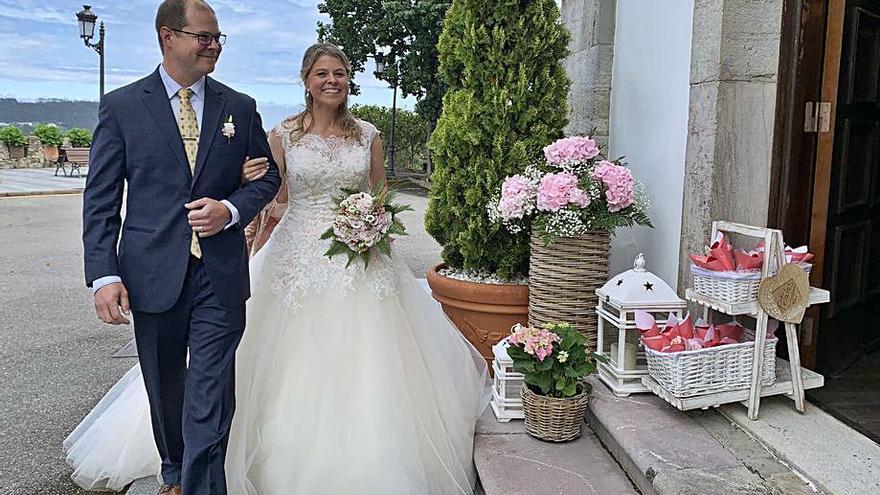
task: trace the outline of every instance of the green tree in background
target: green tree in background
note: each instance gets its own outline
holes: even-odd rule
[[[367,58],[381,51],[387,56],[385,72],[377,77],[399,87],[404,96],[411,95],[417,98],[416,112],[430,123],[436,122],[440,114],[445,85],[438,75],[439,67],[437,47],[444,17],[450,5],[450,0],[326,0],[318,6],[319,11],[330,16],[331,23],[318,22],[318,34],[321,39],[339,45],[350,59],[354,73],[363,71]],[[351,87],[352,94],[358,94],[359,88],[353,81]]]
[[[492,225],[487,215],[487,204],[498,191],[505,176],[518,173],[541,156],[542,148],[561,136],[567,121],[567,95],[569,84],[562,61],[568,52],[569,34],[561,22],[559,10],[554,0],[501,0],[494,2],[479,0],[454,0],[445,20],[439,43],[440,71],[448,86],[443,102],[442,113],[429,144],[435,167],[425,223],[427,231],[442,245],[444,261],[452,267],[493,272],[505,279],[528,271],[528,233],[510,234],[500,224]]]
[[[395,132],[396,150],[396,160],[398,169],[406,169],[412,171],[423,171],[427,157],[427,149],[425,137],[428,129],[428,122],[419,115],[412,111],[397,109]],[[352,105],[351,110],[354,115],[375,125],[381,132],[387,158],[391,129],[391,109],[383,106],[369,105]]]

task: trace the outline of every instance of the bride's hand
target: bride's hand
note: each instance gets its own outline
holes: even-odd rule
[[[247,156],[243,167],[241,177],[242,183],[252,182],[261,178],[267,173],[269,166],[268,159],[264,157],[260,158],[249,159]]]

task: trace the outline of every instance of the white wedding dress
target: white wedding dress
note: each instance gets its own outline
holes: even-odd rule
[[[462,337],[398,257],[373,259],[367,271],[359,262],[345,269],[346,256],[323,257],[329,243],[319,238],[333,220],[333,198],[341,187],[366,188],[370,166],[370,143],[377,131],[371,124],[360,122],[365,137],[360,141],[307,135],[292,143],[285,122],[277,128],[284,144],[289,194],[289,208],[266,244],[251,261],[252,298],[248,301],[248,323],[237,354],[236,387],[237,403],[226,460],[228,493],[235,495],[350,494],[471,494],[475,483],[472,451],[475,422],[488,402],[489,384],[486,365],[477,351]],[[147,400],[139,366],[135,366],[114,386],[63,443],[69,464],[74,468],[73,479],[81,488],[116,491],[134,479],[159,473],[159,457],[152,437]]]

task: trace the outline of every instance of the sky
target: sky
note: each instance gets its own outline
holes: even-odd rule
[[[316,24],[319,19],[329,23],[329,18],[317,11],[318,0],[207,0],[216,11],[221,31],[229,36],[213,77],[263,103],[303,104],[303,91],[298,72],[305,49],[316,40]],[[90,48],[85,47],[81,39],[75,14],[82,9],[82,4],[73,1],[51,0],[0,0],[0,37],[3,41],[0,51],[0,96],[32,101],[38,98],[58,98],[80,100],[97,100],[99,83],[99,56]],[[153,24],[159,0],[95,0],[90,8],[106,26],[105,73],[107,92],[151,73],[162,59]],[[355,80],[361,87],[361,95],[352,97],[351,103],[391,106],[392,91],[385,82],[376,80],[372,75],[372,60],[367,63],[367,73],[356,74]],[[411,109],[415,102],[413,98],[401,99],[398,94],[398,107]]]

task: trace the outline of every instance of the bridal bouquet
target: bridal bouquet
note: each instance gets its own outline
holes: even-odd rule
[[[394,235],[407,235],[403,223],[396,217],[399,213],[413,209],[409,205],[391,204],[394,194],[386,189],[384,183],[377,183],[369,193],[345,188],[341,189],[343,195],[334,198],[335,208],[335,216],[332,226],[322,234],[321,239],[331,239],[331,245],[324,254],[331,258],[339,254],[346,254],[348,258],[347,267],[355,260],[359,258],[364,262],[365,270],[368,266],[372,253],[376,251],[391,258],[390,244]]]
[[[651,225],[647,214],[648,202],[641,185],[635,181],[630,171],[620,159],[609,161],[602,156],[594,140],[584,136],[574,136],[560,139],[544,148],[544,161],[527,166],[524,173],[506,177],[499,193],[488,205],[488,216],[493,223],[501,223],[513,234],[529,228],[535,229],[547,245],[556,237],[574,237],[591,230],[612,230],[619,226]]]

